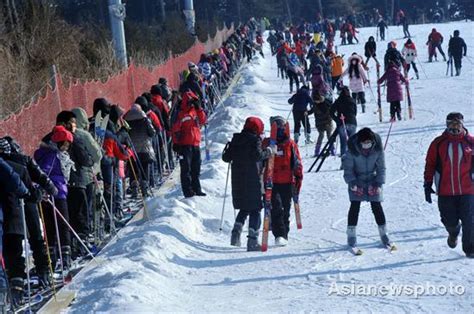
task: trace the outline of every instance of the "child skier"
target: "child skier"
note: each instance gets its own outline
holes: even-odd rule
[[[401,101],[403,101],[403,91],[401,83],[409,84],[408,82],[400,71],[395,63],[391,62],[387,70],[383,75],[378,81],[378,84],[381,84],[385,81],[387,81],[386,85],[387,87],[387,100],[390,104],[390,111],[391,119],[395,121],[395,113],[397,116],[398,120],[401,120]]]
[[[415,60],[417,56],[417,52],[415,44],[413,43],[411,39],[408,39],[406,43],[405,43],[401,53],[403,54],[401,55],[405,58],[406,64],[406,73],[408,74],[411,65],[412,65],[415,72],[416,78],[419,79],[419,75],[418,70],[416,66]]]
[[[261,246],[258,242],[258,238],[261,221],[260,213],[262,206],[262,186],[261,179],[263,168],[263,161],[269,158],[273,152],[272,148],[262,149],[262,144],[261,137],[264,132],[264,125],[261,119],[254,117],[248,117],[242,131],[234,134],[232,140],[225,148],[222,157],[224,162],[231,163],[232,173],[231,181],[232,185],[232,195],[234,208],[239,210],[232,232],[231,241],[231,246],[241,246],[240,238],[243,226],[249,215],[249,226],[247,246],[247,251],[261,251]]]
[[[385,161],[383,147],[380,136],[368,128],[364,128],[349,139],[347,152],[343,157],[344,180],[348,185],[348,192],[351,203],[348,215],[347,240],[350,248],[356,255],[362,252],[357,248],[356,229],[361,204],[362,200],[370,202],[371,206],[378,228],[382,243],[391,249],[395,249],[390,241],[387,234],[385,217],[381,203],[383,199],[382,192],[382,186],[385,182]]]
[[[302,185],[303,173],[303,169],[301,157],[297,145],[290,137],[290,131],[288,122],[282,117],[277,116],[270,118],[270,124],[276,123],[277,127],[277,150],[274,161],[273,184],[272,192],[271,225],[272,232],[275,238],[275,245],[279,246],[283,246],[287,245],[290,221],[289,223],[291,203],[293,193],[299,194]],[[270,139],[266,138],[263,143],[264,148],[270,144]]]

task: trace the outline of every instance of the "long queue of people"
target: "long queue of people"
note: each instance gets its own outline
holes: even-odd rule
[[[0,214],[4,222],[0,226],[0,233],[3,237],[1,256],[3,268],[0,273],[0,292],[5,304],[18,308],[25,300],[27,272],[38,278],[39,290],[52,286],[54,274],[64,273],[71,269],[75,261],[88,258],[90,254],[95,254],[131,217],[138,202],[144,202],[147,197],[153,195],[153,187],[159,187],[175,167],[176,163],[180,163],[182,190],[185,197],[206,196],[199,183],[201,160],[201,128],[207,127],[207,118],[221,101],[222,93],[228,86],[242,63],[245,43],[254,42],[255,32],[244,25],[240,27],[219,48],[201,56],[197,64],[190,61],[187,69],[180,73],[181,83],[178,90],[172,90],[164,77],[125,108],[104,98],[94,99],[92,116],[88,116],[86,110],[80,107],[58,113],[50,132],[44,136],[32,157],[25,154],[15,139],[9,136],[0,137]],[[27,269],[22,242],[27,238],[32,253],[34,265]],[[22,224],[22,217],[26,218],[26,224]],[[256,49],[252,43],[253,54]]]

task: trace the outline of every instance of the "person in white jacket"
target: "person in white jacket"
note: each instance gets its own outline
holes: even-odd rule
[[[349,66],[342,74],[340,80],[342,80],[345,75],[349,75],[349,89],[350,87],[352,97],[356,103],[360,103],[362,107],[362,113],[365,113],[365,107],[366,102],[365,95],[365,84],[368,83],[367,75],[364,69],[362,62],[363,62],[362,57],[354,53],[348,59]]]
[[[413,43],[411,39],[408,39],[403,48],[401,52],[403,57],[405,58],[407,66],[406,69],[407,76],[410,69],[411,64],[412,65],[415,72],[416,78],[419,79],[419,75],[418,70],[416,66],[415,60],[417,56],[417,52],[415,44]]]

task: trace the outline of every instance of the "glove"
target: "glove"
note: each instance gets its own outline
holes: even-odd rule
[[[26,200],[32,203],[38,203],[42,200],[43,196],[42,191],[40,188],[32,188],[30,191],[29,195],[26,198]]]
[[[302,184],[302,178],[296,177],[295,177],[295,181],[292,187],[292,191],[294,196],[298,196],[301,190]]]
[[[432,183],[426,183],[424,184],[425,198],[426,202],[430,203],[430,204],[432,203],[432,199],[431,194],[435,194],[436,193],[433,189],[432,187]]]
[[[50,195],[54,197],[57,196],[58,192],[58,190],[54,184],[50,181],[46,187],[45,186],[45,191]]]
[[[353,185],[350,189],[355,195],[360,197],[364,195],[364,191],[362,187],[358,187],[357,185]]]
[[[369,186],[368,191],[369,196],[375,196],[380,195],[381,191],[381,188],[377,186],[371,186],[373,185]]]

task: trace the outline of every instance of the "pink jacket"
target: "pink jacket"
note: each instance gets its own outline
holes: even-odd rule
[[[361,58],[358,56],[351,56],[348,60],[348,65],[345,71],[341,74],[341,80],[345,75],[349,75],[349,70],[351,63],[351,62],[354,58],[358,58],[359,60],[358,68],[359,70],[359,79],[354,73],[352,78],[349,78],[349,87],[352,93],[364,92],[365,90],[364,84],[367,82],[367,76],[365,71],[362,65]]]

